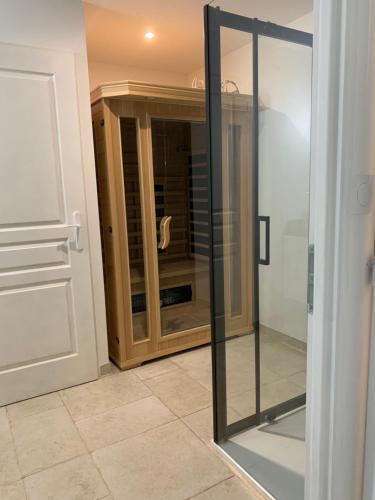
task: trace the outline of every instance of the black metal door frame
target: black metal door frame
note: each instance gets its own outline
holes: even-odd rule
[[[208,5],[205,8],[205,58],[206,80],[206,98],[208,130],[209,190],[210,230],[210,278],[211,300],[212,350],[214,431],[214,439],[217,444],[240,431],[263,422],[271,415],[275,417],[306,404],[306,394],[294,398],[265,411],[260,410],[260,350],[259,327],[259,264],[267,264],[269,259],[260,259],[258,196],[259,144],[259,103],[258,80],[258,35],[265,36],[312,47],[313,38],[311,34],[289,28],[223,11]],[[253,35],[253,114],[252,118],[253,142],[253,222],[252,220],[254,265],[253,278],[254,303],[255,365],[256,389],[256,413],[232,424],[227,425],[226,370],[226,350],[224,295],[224,273],[222,247],[223,238],[222,217],[222,147],[221,98],[221,58],[220,27],[229,28],[249,33]]]

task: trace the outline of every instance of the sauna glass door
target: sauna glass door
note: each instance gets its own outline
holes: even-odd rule
[[[160,303],[161,338],[188,331],[196,331],[210,324],[209,278],[208,193],[208,181],[206,137],[205,122],[152,118],[151,123],[152,151],[156,222],[157,230],[157,249]]]
[[[305,390],[308,310],[307,297],[309,249],[309,204],[312,35],[295,30],[226,12],[207,6],[205,11],[206,21],[206,62],[210,165],[211,205],[210,209],[213,301],[212,306],[215,441],[220,442],[245,429],[267,422],[303,405],[306,399]],[[240,307],[248,312],[252,321],[235,324],[233,314]]]
[[[124,265],[128,264],[130,277],[130,289],[132,318],[128,318],[132,328],[134,343],[141,342],[149,338],[148,315],[148,292],[145,279],[144,243],[144,230],[142,198],[140,175],[140,168],[137,133],[137,119],[129,117],[120,117],[120,126],[122,161],[126,219],[123,224],[126,229],[121,236],[125,239],[128,249],[128,263],[124,262]]]

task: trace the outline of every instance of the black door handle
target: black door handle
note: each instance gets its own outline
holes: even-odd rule
[[[259,264],[264,265],[270,265],[270,217],[268,216],[259,216],[258,218],[259,222],[259,226],[261,222],[265,222],[266,225],[265,230],[265,257],[264,259],[259,256]],[[260,250],[260,242],[259,244],[259,252]],[[259,229],[259,233],[260,235],[260,231]]]

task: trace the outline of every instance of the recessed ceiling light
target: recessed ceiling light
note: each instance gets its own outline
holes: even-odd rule
[[[152,32],[146,32],[144,36],[145,36],[146,39],[153,39],[155,36],[156,35]]]

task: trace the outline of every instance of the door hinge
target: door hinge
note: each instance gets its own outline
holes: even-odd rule
[[[308,313],[312,315],[314,308],[314,245],[310,243],[308,250],[308,284],[307,297]]]

